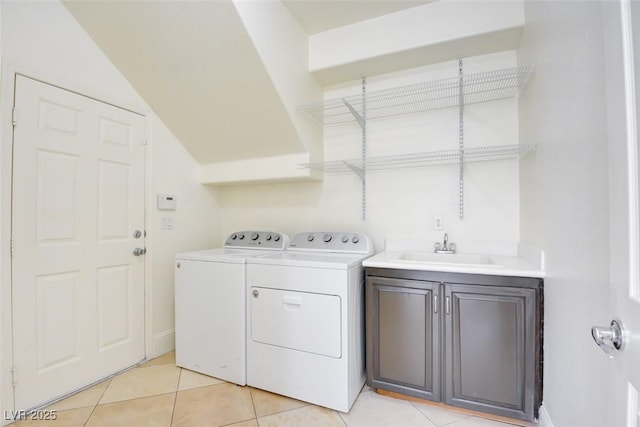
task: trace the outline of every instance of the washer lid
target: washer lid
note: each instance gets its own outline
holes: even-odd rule
[[[278,252],[264,250],[242,249],[217,248],[213,249],[176,254],[176,259],[212,262],[241,263],[245,263],[248,258],[267,255]]]

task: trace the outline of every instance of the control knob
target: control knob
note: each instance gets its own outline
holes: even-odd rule
[[[356,244],[359,242],[359,237],[357,236],[353,236],[352,241],[355,245]]]
[[[312,242],[314,239],[314,237],[311,233],[307,238],[308,242]]]
[[[266,236],[266,240],[269,241],[272,239],[272,235],[271,234],[267,234]]]
[[[276,234],[274,238],[274,241],[278,242],[279,240],[280,242],[280,235]]]
[[[255,241],[256,240],[259,238],[259,234],[257,233],[252,233],[251,235],[251,239]]]
[[[241,234],[238,235],[239,239],[242,240],[245,238],[245,235],[241,233]]]
[[[342,243],[347,243],[349,241],[349,237],[345,235],[345,237],[344,235],[341,239]]]
[[[327,233],[323,237],[323,241],[326,243],[330,242],[332,239],[332,235]]]
[[[238,238],[237,234],[233,234],[231,237],[231,240],[236,240]]]

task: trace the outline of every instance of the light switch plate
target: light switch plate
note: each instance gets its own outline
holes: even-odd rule
[[[162,217],[161,220],[161,230],[174,230],[175,226],[173,217]]]

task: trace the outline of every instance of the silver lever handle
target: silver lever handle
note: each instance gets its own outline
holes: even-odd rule
[[[133,255],[136,256],[140,256],[145,254],[146,252],[146,248],[135,248],[133,251]]]
[[[621,350],[623,343],[623,329],[620,321],[616,320],[612,320],[610,326],[611,327],[601,327],[595,326],[591,328],[592,336],[597,345],[606,353],[608,357],[613,358],[616,351]]]

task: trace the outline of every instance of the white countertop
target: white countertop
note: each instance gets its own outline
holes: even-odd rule
[[[416,270],[492,275],[544,278],[544,252],[522,245],[514,245],[515,250],[491,251],[476,251],[472,253],[462,252],[458,254],[449,254],[440,256],[443,262],[436,262],[414,261],[410,259],[402,259],[402,255],[407,253],[427,256],[433,253],[433,250],[418,250],[410,245],[401,250],[402,245],[392,244],[387,243],[387,250],[377,254],[363,261],[363,267],[389,268],[393,269]],[[450,262],[448,257],[452,257],[451,262],[458,255],[462,256],[473,255],[481,257],[489,257],[492,263],[484,265],[478,265]],[[495,255],[489,252],[497,252]]]

